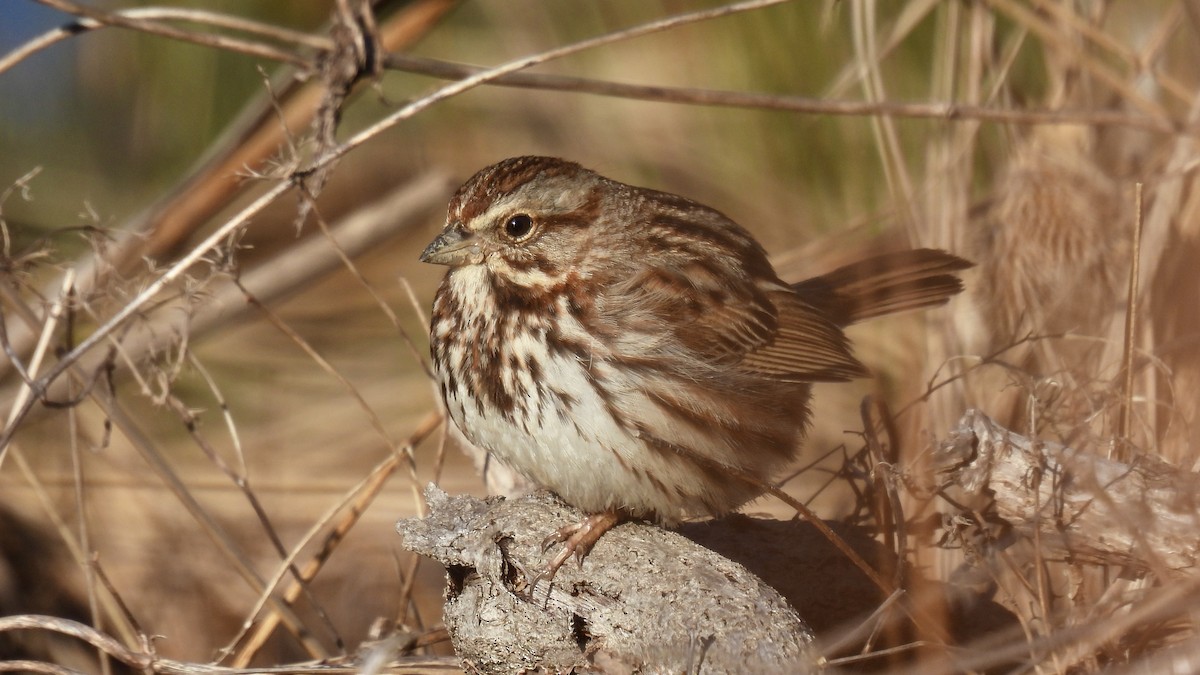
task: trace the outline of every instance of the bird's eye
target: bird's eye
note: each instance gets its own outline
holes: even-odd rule
[[[516,214],[509,218],[504,225],[504,229],[507,236],[512,239],[518,241],[524,239],[532,232],[534,225],[533,219],[529,215],[523,214]]]

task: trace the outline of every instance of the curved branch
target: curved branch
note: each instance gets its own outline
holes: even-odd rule
[[[134,668],[143,669],[149,668],[155,660],[149,655],[131,650],[112,638],[85,624],[67,619],[41,615],[15,615],[0,618],[0,633],[16,630],[43,630],[55,632],[82,640],[120,661]]]
[[[306,71],[313,67],[310,59],[266,44],[214,34],[197,33],[159,23],[159,19],[180,20],[226,28],[269,37],[286,42],[292,42],[324,51],[332,47],[332,41],[291,30],[213,12],[160,8],[144,8],[115,12],[107,12],[65,0],[38,0],[44,4],[66,13],[84,18],[45,33],[27,42],[0,59],[0,74],[36,52],[78,34],[109,26],[126,28],[199,45],[229,50],[291,64]]]

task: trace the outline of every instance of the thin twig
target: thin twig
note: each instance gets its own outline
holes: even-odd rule
[[[32,388],[38,395],[29,397],[10,418],[10,423],[0,437],[0,457],[9,443],[15,430],[47,386],[90,350],[109,337],[113,332],[170,284],[180,277],[195,263],[205,256],[222,241],[244,225],[254,216],[291,188],[291,181],[280,181],[257,199],[221,226],[174,264],[73,349],[62,357],[44,374],[38,378]]]
[[[347,659],[338,659],[317,663],[302,663],[249,669],[233,668],[165,659],[149,653],[131,650],[98,630],[72,620],[40,615],[28,614],[0,617],[0,633],[22,630],[36,630],[53,632],[79,639],[100,649],[132,668],[147,673],[157,673],[165,675],[245,675],[312,673],[316,675],[348,674],[362,672],[357,664]],[[455,658],[424,658],[411,660],[399,665],[401,672],[425,673],[436,672],[462,672]],[[80,672],[52,664],[26,660],[22,661],[0,661],[0,671],[42,672],[55,674]],[[434,633],[416,642],[427,644],[441,640],[441,634]]]
[[[319,352],[302,336],[259,300],[237,280],[234,282],[243,293],[247,303],[257,309],[265,319],[295,344],[323,370],[337,380],[351,397],[356,401],[366,416],[369,423],[393,454],[404,455],[411,480],[411,485],[418,508],[419,515],[425,515],[424,501],[421,497],[419,481],[416,472],[416,462],[411,446],[399,446],[391,436],[379,416],[355,385]]]
[[[312,215],[322,233],[336,254],[342,265],[363,288],[387,318],[405,343],[415,361],[427,374],[432,374],[422,352],[416,345],[412,338],[404,328],[396,314],[375,287],[364,275],[335,237],[334,233],[313,199],[305,190],[303,198],[309,203]],[[421,316],[421,325],[429,325]]]
[[[0,617],[0,633],[18,630],[39,630],[56,632],[82,640],[134,668],[147,669],[152,665],[152,659],[148,655],[134,652],[112,638],[89,626],[67,619],[36,615],[16,615],[14,616]]]
[[[94,392],[89,384],[84,390],[105,408],[109,418],[119,426],[126,437],[176,494],[181,503],[189,510],[206,529],[221,550],[235,563],[235,567],[253,588],[260,588],[261,584],[245,557],[231,539],[199,505],[175,473],[148,440],[139,431],[113,400],[107,400]],[[87,556],[58,516],[22,455],[13,447],[14,456],[20,468],[41,499],[49,516],[55,523],[65,544],[80,565],[88,565]],[[317,656],[322,655],[320,646],[299,633],[297,638]],[[296,631],[301,624],[293,612],[285,611],[288,627]],[[28,321],[33,319],[31,310],[22,307],[22,314]],[[79,375],[72,371],[73,376]]]
[[[781,4],[788,0],[749,0],[712,9],[674,16],[646,23],[513,60],[442,87],[429,94],[410,103],[394,113],[359,132],[331,152],[317,159],[314,163],[315,168],[337,160],[352,150],[407,119],[441,101],[492,81],[502,76],[553,60],[591,49],[696,22],[713,19]]]
[[[266,509],[252,487],[248,476],[243,472],[236,471],[216,450],[201,433],[195,416],[182,401],[173,393],[168,391],[165,398],[165,403],[180,419],[196,445],[215,467],[240,491],[257,518],[263,532],[281,559],[288,558],[288,551],[281,538]],[[298,569],[289,565],[288,570],[297,582],[313,610],[334,639],[337,650],[343,650],[345,644],[329,614],[310,588]],[[219,393],[213,388],[214,395],[219,398]],[[199,361],[193,357],[192,362]]]
[[[800,517],[811,524],[831,543],[881,591],[888,596],[898,592],[905,593],[904,589],[898,589],[888,580],[884,578],[835,532],[807,506],[782,490],[764,481],[737,467],[722,463],[702,455],[672,446],[672,449],[685,454],[690,458],[708,468],[722,473],[760,489],[793,508]],[[913,619],[915,624],[936,640],[944,644],[949,644],[950,640],[949,636],[935,621],[919,608],[913,606],[909,603],[904,603],[905,612]]]
[[[1123,393],[1118,426],[1115,459],[1128,462],[1131,456],[1130,437],[1133,396],[1135,342],[1138,328],[1139,261],[1140,257],[1143,220],[1143,183],[1136,182],[1134,199],[1135,218],[1130,255],[1130,273],[1127,293],[1123,351],[1122,356]]]
[[[161,454],[114,400],[102,400],[106,412],[141,456],[170,488],[178,500],[202,527],[204,531],[217,546],[217,550],[233,564],[233,570],[257,593],[263,592],[266,587],[264,580],[255,570],[252,562],[234,539],[198,501],[183,481]],[[272,595],[271,602],[285,616],[285,623],[308,653],[315,658],[323,658],[329,655],[324,647],[305,630],[303,621],[279,599]]]
[[[72,469],[75,515],[80,550],[94,557],[88,562],[95,562],[92,544],[92,534],[86,505],[84,464],[80,446],[81,436],[78,411],[76,407],[66,409],[68,442]],[[90,620],[93,625],[99,627],[104,625],[98,597],[97,578],[98,565],[88,564],[82,566],[82,570]],[[112,675],[112,661],[102,649],[97,649],[97,657],[101,667],[102,675]],[[74,384],[73,380],[68,379],[68,387]]]
[[[160,7],[146,7],[115,11],[110,14],[133,20],[154,22],[176,20],[241,31],[322,51],[332,49],[332,41],[326,37],[259,22],[232,15],[195,9]],[[117,25],[89,18],[85,18],[46,32],[18,46],[0,59],[0,75],[6,71],[33,55],[53,45],[83,33]],[[211,46],[227,47],[223,44]],[[234,47],[233,51],[242,51]]]
[[[1092,58],[1077,45],[1060,34],[1033,10],[1014,0],[985,0],[987,5],[995,8],[1018,24],[1026,27],[1032,32],[1042,38],[1043,44],[1066,53],[1080,65],[1083,69],[1105,85],[1110,87],[1132,105],[1165,124],[1170,124],[1171,117],[1162,106],[1142,95],[1137,89],[1132,78],[1127,80],[1097,59]]]
[[[87,18],[102,24],[130,29],[199,45],[243,53],[248,55],[266,58],[295,66],[305,71],[311,69],[312,65],[310,59],[269,45],[220,35],[188,31],[159,23],[119,13],[109,12],[66,0],[37,0],[41,3],[66,13]]]
[[[234,654],[233,665],[246,665],[278,625],[280,618],[277,612],[272,612],[256,625],[252,622],[263,609],[270,595],[286,575],[289,567],[334,516],[349,506],[347,513],[326,536],[319,551],[301,568],[300,577],[306,581],[313,579],[329,557],[373,501],[390,477],[399,467],[406,453],[397,451],[382,461],[311,526],[295,545],[264,590],[240,631],[223,651],[224,654]],[[407,453],[441,425],[443,420],[440,414],[431,412],[421,421],[405,443]],[[284,601],[290,603],[299,595],[299,587],[294,583],[282,593]],[[254,633],[247,638],[247,633],[253,625]]]
[[[573,92],[668,103],[787,111],[808,114],[851,116],[877,116],[901,118],[936,119],[953,122],[970,120],[1029,125],[1052,124],[1071,124],[1101,126],[1122,126],[1166,133],[1189,134],[1196,133],[1147,116],[1109,110],[1073,109],[1011,109],[957,103],[835,100],[787,95],[633,84],[554,74],[514,72],[489,78],[486,84],[519,88]],[[384,63],[390,69],[432,76],[442,79],[461,80],[491,71],[482,67],[392,52],[385,57]]]
[[[75,279],[74,269],[68,269],[63,278],[61,291],[57,300],[50,308],[42,327],[41,335],[37,343],[29,365],[26,370],[27,374],[25,380],[20,386],[5,425],[5,436],[10,437],[24,411],[40,397],[41,390],[37,382],[30,383],[29,380],[38,372],[63,313],[67,300],[71,295]],[[2,468],[7,454],[8,442],[0,443],[0,468]]]
[[[1076,34],[1082,36],[1121,61],[1131,70],[1134,77],[1144,74],[1150,76],[1163,90],[1185,104],[1191,101],[1192,92],[1189,86],[1172,77],[1162,69],[1154,68],[1133,49],[1123,44],[1117,39],[1089,21],[1080,17],[1072,6],[1047,0],[1032,0],[1032,4],[1040,11],[1061,21]],[[1173,4],[1164,10],[1169,13],[1162,18],[1166,25],[1178,25],[1170,21],[1170,13],[1178,14],[1180,9],[1178,4]]]

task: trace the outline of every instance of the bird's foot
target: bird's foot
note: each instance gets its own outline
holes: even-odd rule
[[[607,511],[586,516],[583,520],[560,528],[542,541],[543,553],[561,543],[562,547],[552,560],[548,562],[531,583],[531,587],[543,579],[550,585],[558,570],[570,557],[574,556],[581,567],[584,558],[592,549],[602,535],[626,518],[615,511]]]

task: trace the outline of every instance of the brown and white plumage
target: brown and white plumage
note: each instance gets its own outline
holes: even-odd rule
[[[422,260],[451,266],[436,296],[431,332],[433,359],[449,414],[468,439],[589,514],[608,512],[672,523],[689,514],[723,514],[761,493],[762,487],[730,475],[729,468],[767,481],[796,456],[807,427],[811,382],[845,380],[865,374],[841,328],[850,323],[886,313],[939,304],[962,288],[954,273],[970,264],[944,252],[925,250],[881,256],[790,287],[776,276],[763,249],[749,233],[718,211],[679,196],[618,183],[562,159],[518,156],[481,170],[458,190],[451,201],[445,230],[424,252]]]

